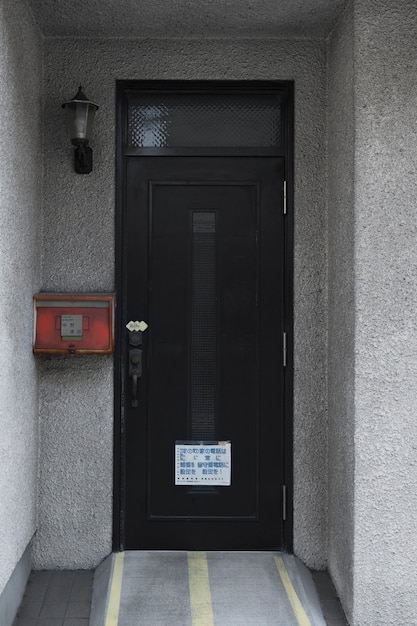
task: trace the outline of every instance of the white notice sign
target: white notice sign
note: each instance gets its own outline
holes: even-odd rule
[[[175,485],[193,484],[194,485],[215,485],[230,486],[231,482],[231,442],[221,441],[223,442],[176,442],[175,449]]]

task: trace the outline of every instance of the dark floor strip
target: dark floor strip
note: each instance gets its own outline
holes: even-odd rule
[[[13,626],[88,626],[90,613],[93,576],[93,572],[85,570],[67,571],[33,571],[30,576],[23,600]]]

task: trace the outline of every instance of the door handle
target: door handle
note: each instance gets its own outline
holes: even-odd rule
[[[132,378],[132,395],[131,406],[134,408],[138,407],[138,379],[142,377],[142,350],[137,346],[142,346],[142,340],[143,332],[148,328],[148,324],[142,320],[143,321],[131,321],[125,326],[129,331],[129,345],[133,347],[128,351],[129,363],[128,373],[130,378]]]
[[[137,348],[129,349],[129,375],[132,379],[132,397],[131,406],[135,408],[138,407],[138,380],[142,375],[142,350]]]

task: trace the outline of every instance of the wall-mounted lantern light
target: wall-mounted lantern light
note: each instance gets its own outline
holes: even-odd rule
[[[62,106],[66,112],[68,128],[72,144],[76,146],[74,164],[76,172],[80,174],[89,174],[92,170],[92,151],[88,144],[95,114],[99,106],[88,100],[84,93],[80,85],[79,90],[72,100],[63,103]]]

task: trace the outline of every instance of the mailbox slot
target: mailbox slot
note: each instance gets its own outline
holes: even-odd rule
[[[33,350],[35,354],[111,354],[114,349],[114,294],[60,294],[43,293],[34,295],[34,339]]]

